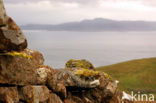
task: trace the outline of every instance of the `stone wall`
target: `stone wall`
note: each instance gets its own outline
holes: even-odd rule
[[[71,60],[65,69],[54,69],[48,66],[44,66],[44,59],[41,53],[37,51],[28,49],[27,46],[27,41],[23,33],[15,22],[9,17],[6,14],[2,0],[0,0],[0,103],[122,103],[122,94],[117,88],[117,82],[112,80],[107,76],[103,73],[96,71],[90,62],[84,60],[79,62],[82,64],[78,67],[72,67],[73,64]],[[78,61],[73,61],[77,64]],[[124,103],[131,103],[129,101]]]

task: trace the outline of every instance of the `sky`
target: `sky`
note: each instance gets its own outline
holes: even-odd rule
[[[76,21],[80,21],[85,19],[104,18],[116,20],[139,20],[152,21],[156,21],[156,0],[4,0],[7,13],[10,16],[20,25],[31,24],[58,24],[68,22]]]

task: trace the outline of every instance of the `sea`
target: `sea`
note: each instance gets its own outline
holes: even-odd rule
[[[57,31],[35,30],[25,30],[23,31],[28,41],[28,47],[31,49],[36,50],[42,53],[45,59],[45,65],[49,65],[53,68],[64,68],[67,61],[71,59],[85,59],[89,61],[96,67],[109,65],[118,63],[131,60],[138,59],[156,57],[156,32],[81,32]]]

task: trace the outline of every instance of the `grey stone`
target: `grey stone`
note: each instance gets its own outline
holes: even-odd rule
[[[3,26],[7,24],[7,18],[8,18],[6,14],[5,8],[4,7],[3,0],[0,0],[0,26]]]
[[[26,47],[27,49],[27,41],[24,35],[20,29],[14,21],[10,18],[9,17],[7,26],[3,27],[0,27],[0,52],[4,52],[17,51],[21,51],[25,49]]]

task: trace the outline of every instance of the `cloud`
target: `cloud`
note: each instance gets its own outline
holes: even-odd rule
[[[93,5],[96,6],[100,3],[98,2],[111,2],[115,3],[122,2],[133,2],[140,3],[145,6],[150,6],[154,8],[156,7],[156,1],[154,0],[4,0],[5,3],[10,3],[8,4],[12,3],[10,4],[23,3],[34,3],[47,1],[53,3],[53,4],[58,3],[69,3],[67,4],[73,3],[77,3],[78,5],[89,6],[91,5],[92,7]]]
[[[59,2],[72,3],[72,2],[77,3],[84,4],[95,3],[99,0],[53,0],[51,1]]]
[[[152,7],[156,7],[156,1],[154,0],[144,0],[141,2],[145,5],[152,6]],[[142,0],[140,0],[140,1],[141,1]]]
[[[46,1],[44,0],[4,0],[5,3],[22,3],[35,2]]]
[[[138,1],[143,2],[149,4],[154,4],[152,3],[156,4],[155,0],[4,0],[4,2],[9,3],[19,3],[34,2],[46,1],[55,2],[62,2],[69,3],[73,3],[73,2],[82,4],[97,3],[99,1],[105,1],[115,2],[119,2],[123,1],[121,2],[130,1],[136,1],[137,2]]]
[[[54,2],[52,3],[56,2],[69,3],[75,3],[84,4],[95,3],[99,0],[5,0],[6,3],[25,3],[36,2],[45,1]]]
[[[145,20],[156,21],[156,14],[155,16],[156,8],[155,9],[154,4],[150,3],[155,1],[153,0],[5,0],[6,5],[5,5],[9,16],[13,17],[14,19],[19,25],[24,24],[29,24],[33,23],[38,24],[56,24],[66,22],[75,21],[79,21],[85,19],[92,19],[100,17],[102,18],[106,18],[118,20]]]
[[[156,6],[156,1],[154,0],[121,0],[123,1],[129,1],[138,2],[144,5],[145,6],[150,6],[155,8]],[[120,1],[120,0],[116,0],[119,1]]]

